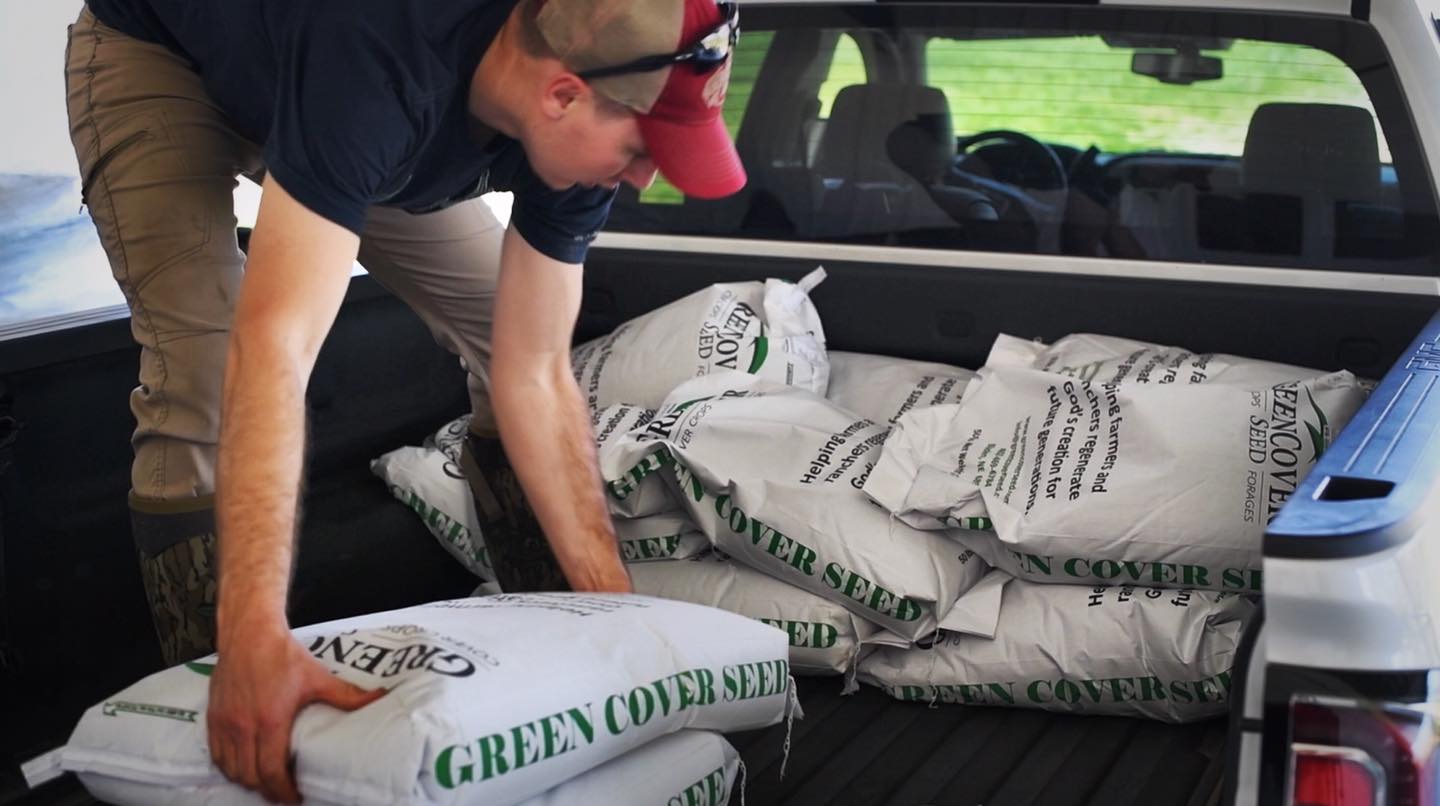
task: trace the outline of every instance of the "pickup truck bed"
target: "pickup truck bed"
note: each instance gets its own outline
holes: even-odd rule
[[[0,792],[2,805],[92,802],[73,777],[27,794],[17,770],[20,762],[62,743],[85,708],[160,666],[130,544],[124,498],[128,477],[128,395],[134,358],[121,320],[32,344],[23,351],[0,347],[15,418],[24,424],[0,483],[4,512],[4,659]],[[793,725],[791,757],[780,780],[784,725],[732,737],[749,769],[749,805],[867,805],[1087,803],[1185,806],[1209,801],[1223,770],[1224,720],[1180,727],[1123,718],[1063,717],[1042,712],[903,705],[869,688],[842,698],[839,678],[800,678],[799,689],[807,716]],[[401,304],[358,278],[311,386],[311,475],[291,612],[297,624],[467,594],[476,584],[369,471],[368,460],[399,443],[414,442],[466,406],[461,376]]]
[[[123,319],[0,344],[0,378],[13,401],[7,407],[21,428],[10,446],[0,418],[0,567],[0,804],[88,802],[73,777],[28,794],[19,780],[18,763],[62,743],[85,707],[160,667],[130,541],[125,507],[132,422],[126,403],[137,359]],[[1068,717],[1024,710],[939,708],[893,702],[871,689],[842,699],[838,679],[802,679],[799,687],[808,718],[795,724],[787,775],[778,776],[784,726],[733,737],[750,770],[746,804],[1202,804],[1216,801],[1224,764],[1225,720],[1179,727],[1122,718]],[[832,277],[814,293],[833,347],[979,366],[996,331],[1055,339],[1066,332],[1092,330],[1380,376],[1433,311],[1433,301],[1407,295],[991,271],[825,260]],[[461,373],[402,305],[364,277],[356,279],[311,383],[310,479],[291,612],[295,625],[467,594],[475,583],[368,471],[368,460],[400,444],[413,444],[466,406]],[[817,261],[610,249],[593,253],[578,336],[585,339],[709,282],[777,276],[797,278]]]

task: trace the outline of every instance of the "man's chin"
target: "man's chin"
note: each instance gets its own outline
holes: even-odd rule
[[[578,183],[572,180],[562,179],[542,174],[537,171],[536,174],[543,184],[548,188],[555,191],[565,191],[575,187]]]

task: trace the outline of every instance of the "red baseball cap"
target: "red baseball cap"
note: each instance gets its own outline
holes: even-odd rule
[[[721,115],[729,80],[733,47],[738,31],[738,12],[733,4],[718,4],[713,0],[544,0],[536,18],[540,32],[562,60],[597,91],[634,111],[650,157],[665,178],[689,196],[707,200],[737,193],[746,183],[746,174]]]

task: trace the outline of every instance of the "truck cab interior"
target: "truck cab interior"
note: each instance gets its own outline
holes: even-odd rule
[[[751,183],[736,197],[713,202],[640,194],[611,220],[617,229],[1133,259],[1310,267],[1345,265],[1348,270],[1428,272],[1434,246],[1428,188],[1399,181],[1425,172],[1410,134],[1375,114],[1394,94],[1363,67],[1384,57],[1376,39],[1339,21],[1300,19],[1280,33],[1255,16],[1216,14],[1165,25],[1143,12],[1027,11],[1025,18],[885,8],[804,10],[805,25],[790,24],[797,12],[762,7],[747,16],[749,66],[756,73],[747,98],[730,104]]]

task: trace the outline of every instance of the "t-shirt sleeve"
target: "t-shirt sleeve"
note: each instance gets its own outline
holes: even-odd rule
[[[386,40],[353,14],[349,18],[319,19],[287,34],[289,39],[280,49],[275,109],[264,152],[267,169],[288,193],[313,212],[359,235],[367,208],[399,190],[408,179],[403,172],[418,144],[423,142],[422,122],[415,119],[404,99],[405,75]]]
[[[606,222],[615,193],[613,189],[576,186],[560,191],[549,188],[535,175],[526,161],[517,167],[514,181],[509,188],[515,195],[510,222],[529,245],[545,255],[561,262],[575,264],[583,263],[590,245]]]

